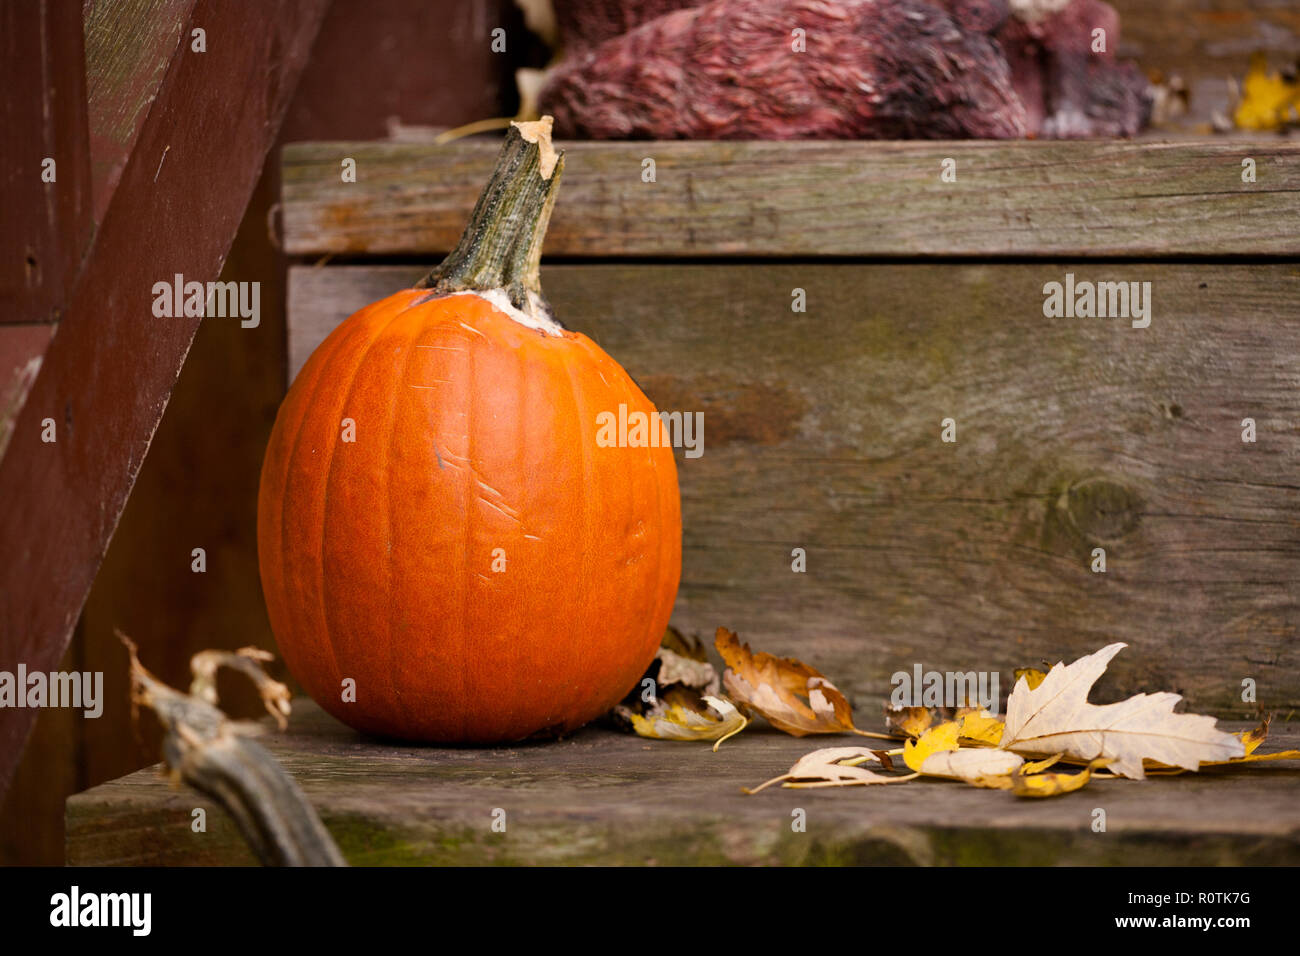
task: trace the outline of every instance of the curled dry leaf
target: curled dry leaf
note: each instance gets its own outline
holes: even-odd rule
[[[724,712],[705,702],[706,697],[721,698],[721,678],[708,659],[705,647],[697,638],[686,637],[670,626],[666,631],[660,647],[641,680],[609,715],[619,729],[658,739],[697,740],[719,740],[742,728],[747,722],[728,701]],[[718,736],[710,736],[715,729]],[[721,723],[726,729],[716,727]]]
[[[853,726],[850,704],[840,691],[819,672],[793,658],[779,658],[764,652],[755,653],[732,632],[721,627],[717,630],[715,646],[728,666],[722,679],[727,692],[733,700],[763,716],[777,728],[797,737],[813,734],[848,732],[883,739],[892,739],[884,735],[859,730]]]
[[[1058,763],[1064,755],[1058,753],[1044,758],[1037,761],[1025,762],[1019,771],[1023,774],[1036,774],[1048,769]]]
[[[852,747],[820,749],[806,754],[797,761],[787,773],[771,779],[752,789],[741,789],[748,794],[754,794],[777,783],[787,787],[807,788],[869,785],[902,782],[913,779],[917,775],[889,776],[864,768],[859,764],[870,763],[873,767],[883,769],[885,765],[881,754],[866,748]]]
[[[1024,764],[1021,769],[1010,777],[1011,788],[1016,796],[1029,797],[1047,797],[1060,795],[1078,790],[1088,783],[1094,770],[1106,766],[1109,761],[1104,757],[1092,761],[1081,771],[1074,773],[1031,773],[1028,768],[1032,766],[1041,766],[1042,762],[1036,765]]]
[[[921,706],[903,707],[896,707],[886,702],[883,706],[886,729],[896,736],[914,738],[918,738],[933,724],[934,716],[930,708]]]
[[[912,770],[919,773],[926,760],[934,754],[958,749],[960,725],[955,721],[949,721],[928,730],[915,741],[905,742],[903,756],[905,764]]]
[[[983,745],[996,747],[1000,741],[1004,730],[1004,722],[996,716],[982,710],[965,713],[961,718],[959,735],[961,739],[975,742]]]
[[[656,657],[659,663],[656,681],[661,690],[677,684],[695,689],[704,695],[718,696],[721,692],[721,680],[716,670],[708,658],[705,646],[698,638],[685,636],[674,628],[668,627]]]
[[[675,687],[659,699],[660,705],[647,715],[630,712],[624,715],[639,736],[656,739],[686,741],[715,741],[714,750],[726,739],[741,731],[749,722],[729,701],[710,695],[700,695],[687,688]]]
[[[909,768],[923,775],[959,779],[977,786],[998,789],[1011,789],[1009,775],[1021,766],[1023,758],[1011,752],[982,747],[962,749],[959,744],[962,722],[950,721],[930,729],[916,741],[908,741],[904,746],[904,760]]]
[[[980,747],[953,750],[934,753],[922,762],[920,771],[923,775],[959,779],[975,786],[996,789],[1012,789],[1010,776],[1023,765],[1023,757],[1009,751]]]
[[[1019,680],[1010,695],[1001,748],[1029,754],[1062,753],[1082,760],[1109,757],[1111,770],[1120,775],[1142,780],[1144,758],[1189,770],[1197,770],[1201,763],[1244,756],[1244,745],[1239,738],[1216,729],[1215,717],[1172,712],[1181,697],[1172,693],[1140,694],[1115,704],[1095,705],[1086,701],[1089,691],[1113,657],[1127,645],[1117,642],[1068,665],[1057,663],[1038,687],[1030,690],[1027,680]]]
[[[1243,743],[1245,756],[1250,756],[1267,739],[1272,716],[1271,714],[1264,717],[1260,725],[1250,731],[1242,732],[1237,734]]]

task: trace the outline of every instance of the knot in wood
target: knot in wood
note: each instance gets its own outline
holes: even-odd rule
[[[1139,524],[1142,502],[1137,492],[1125,485],[1105,477],[1091,477],[1073,483],[1061,496],[1058,506],[1072,527],[1087,541],[1104,543],[1118,540],[1132,531]]]

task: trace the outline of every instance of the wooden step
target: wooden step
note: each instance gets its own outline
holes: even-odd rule
[[[1026,256],[1296,255],[1300,250],[1300,143],[1271,138],[1168,142],[655,142],[557,143],[566,153],[564,183],[547,236],[546,255],[595,257]],[[449,251],[495,161],[498,142],[466,141],[443,144],[301,142],[283,150],[284,246],[291,255],[405,255]],[[341,163],[348,157],[357,161],[357,182],[341,182]],[[956,182],[940,179],[945,160],[955,161]],[[1253,160],[1255,182],[1243,182],[1244,160]],[[654,181],[645,180],[652,159]]]
[[[818,747],[848,745],[861,738],[831,737],[797,739],[765,728],[746,731],[711,753],[710,745],[649,740],[593,727],[562,741],[489,749],[453,749],[377,743],[351,731],[306,700],[297,700],[288,733],[267,735],[263,742],[297,780],[352,865],[601,864],[675,864],[1294,865],[1300,862],[1300,764],[1281,762],[1137,781],[1099,780],[1068,796],[1036,801],[947,781],[923,780],[899,786],[836,790],[771,789],[749,797],[739,791],[786,771],[799,756]],[[67,802],[67,861],[74,865],[218,865],[255,863],[225,812],[186,789],[173,789],[154,767],[77,794]],[[1264,750],[1300,747],[1300,724],[1276,721]],[[206,810],[206,833],[191,829],[195,807]],[[793,832],[796,809],[805,810],[806,832]],[[1092,830],[1097,808],[1105,810],[1106,832]],[[505,832],[493,832],[500,811],[504,811]],[[1224,730],[1246,729],[1249,724],[1223,723]]]

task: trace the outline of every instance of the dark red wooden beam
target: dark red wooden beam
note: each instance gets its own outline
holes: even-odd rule
[[[201,283],[216,279],[327,8],[329,0],[264,0],[255,4],[197,0],[182,37],[198,26],[206,31],[206,53],[193,52],[188,41],[179,44],[144,122],[72,291],[38,377],[17,419],[0,475],[0,670],[50,671],[57,667],[197,328],[198,318],[155,318],[152,287],[178,273]],[[31,709],[0,710],[0,798],[5,790],[35,716]],[[50,417],[57,423],[58,442],[43,444],[41,422]],[[140,600],[149,600],[149,581],[140,581]],[[27,130],[8,129],[5,137],[31,135]]]
[[[0,112],[0,194],[3,198],[3,226],[0,230],[0,323],[56,322],[66,303],[91,235],[91,197],[81,4],[54,0],[8,0],[0,6],[0,78],[4,79]],[[47,159],[52,161],[53,182],[42,181]]]

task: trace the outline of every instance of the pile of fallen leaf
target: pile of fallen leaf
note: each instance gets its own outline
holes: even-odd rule
[[[1117,703],[1096,706],[1086,700],[1092,687],[1125,644],[1115,643],[1069,664],[1058,663],[1047,672],[1018,669],[1004,719],[980,708],[885,707],[886,734],[856,728],[846,697],[818,671],[795,659],[753,651],[728,629],[718,628],[715,645],[726,666],[720,678],[700,641],[670,629],[643,681],[613,712],[617,724],[646,738],[682,741],[713,741],[713,749],[760,717],[792,736],[846,733],[903,743],[898,748],[837,747],[814,750],[800,758],[789,771],[744,792],[753,794],[778,783],[791,789],[903,783],[922,778],[957,780],[979,787],[1012,791],[1017,796],[1044,797],[1076,791],[1093,779],[1178,774],[1203,767],[1300,758],[1300,750],[1257,753],[1268,734],[1268,718],[1253,731],[1233,735],[1217,729],[1214,717],[1173,712],[1181,697],[1173,693],[1139,694]]]

